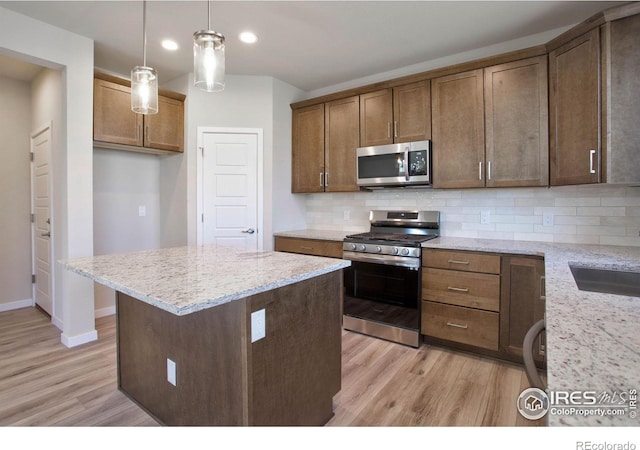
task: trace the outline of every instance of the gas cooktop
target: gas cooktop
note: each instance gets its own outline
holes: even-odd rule
[[[417,244],[436,238],[439,234],[414,234],[392,233],[368,232],[346,236],[345,241],[348,242],[379,242],[377,241],[385,242],[401,242],[404,244],[416,243]]]

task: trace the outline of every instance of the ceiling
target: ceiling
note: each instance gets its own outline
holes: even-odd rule
[[[212,1],[211,6],[211,27],[226,36],[226,70],[228,74],[273,76],[306,92],[464,52],[579,23],[597,12],[623,2],[551,1],[534,2],[520,1],[288,1]],[[126,76],[134,65],[142,65],[142,1],[0,1],[0,6],[95,40],[95,66]],[[149,0],[147,4],[147,64],[158,71],[161,84],[192,71],[192,36],[195,31],[207,28],[207,3],[203,1],[173,1]],[[238,40],[239,32],[249,29],[258,35],[258,43],[251,45],[244,44]],[[159,43],[166,37],[177,41],[179,48],[175,53],[164,50]],[[8,58],[0,58],[0,75],[10,66]]]

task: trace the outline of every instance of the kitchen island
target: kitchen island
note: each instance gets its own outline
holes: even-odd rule
[[[341,388],[341,336],[342,268],[349,266],[349,261],[276,252],[263,252],[213,246],[175,248],[82,258],[60,262],[65,268],[117,290],[118,385],[120,389],[161,423],[168,425],[323,425],[333,414],[332,398]]]

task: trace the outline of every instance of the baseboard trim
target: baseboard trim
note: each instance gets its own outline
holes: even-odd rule
[[[23,300],[15,301],[7,303],[0,303],[0,312],[2,312],[29,307],[33,307],[34,303],[32,299],[27,299]]]
[[[96,341],[98,338],[97,330],[95,329],[89,332],[74,336],[69,336],[62,332],[61,341],[66,347],[70,348],[78,346],[89,342]]]
[[[114,315],[116,314],[116,308],[114,304],[113,306],[99,309],[95,311],[95,319],[99,318]]]

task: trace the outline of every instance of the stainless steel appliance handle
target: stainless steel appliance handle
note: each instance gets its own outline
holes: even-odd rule
[[[359,262],[373,263],[376,264],[397,266],[409,268],[417,270],[420,268],[420,258],[385,255],[379,255],[364,253],[360,253],[348,251],[343,251],[343,259]]]
[[[409,147],[405,147],[404,155],[405,167],[405,180],[408,181],[409,181],[410,177],[409,168]]]
[[[595,174],[596,172],[594,165],[594,157],[596,153],[596,150],[591,148],[589,157],[590,159],[590,172],[591,174]]]

